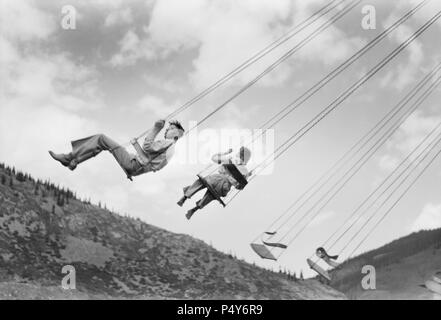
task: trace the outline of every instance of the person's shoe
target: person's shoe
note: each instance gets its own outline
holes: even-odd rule
[[[68,155],[62,154],[55,154],[54,152],[50,151],[49,152],[50,156],[55,160],[59,162],[64,166],[69,168],[70,170],[74,170],[77,166],[78,164],[76,160],[72,159]]]
[[[178,206],[182,207],[187,199],[186,195],[185,197],[184,195],[177,203]]]
[[[74,159],[72,160],[71,160],[68,166],[69,169],[73,171],[74,170],[75,170],[78,164],[76,160]]]
[[[64,166],[69,166],[70,162],[70,160],[66,155],[62,154],[55,154],[54,152],[50,151],[49,152],[50,156],[55,160],[59,162]]]

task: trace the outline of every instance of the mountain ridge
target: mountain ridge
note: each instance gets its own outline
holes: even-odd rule
[[[344,293],[351,299],[424,299],[439,299],[436,295],[425,289],[422,285],[441,269],[441,228],[432,230],[421,230],[395,240],[378,248],[366,252],[344,262],[335,270],[331,272],[333,279],[330,285],[336,289]],[[376,290],[370,291],[362,290],[361,281],[365,275],[361,273],[361,268],[365,265],[375,266],[376,276]]]

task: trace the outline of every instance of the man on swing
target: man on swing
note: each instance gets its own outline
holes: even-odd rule
[[[156,172],[166,166],[174,154],[174,145],[183,135],[185,130],[178,121],[170,121],[164,135],[165,139],[155,140],[158,135],[165,125],[165,120],[158,120],[146,136],[141,149],[149,161],[145,162],[137,155],[131,154],[123,147],[105,135],[99,134],[78,140],[72,142],[72,152],[65,154],[58,154],[48,151],[52,158],[60,162],[64,166],[72,170],[76,169],[77,165],[97,155],[103,151],[110,151],[114,157],[129,177],[136,176],[149,172]]]
[[[226,197],[233,185],[237,189],[241,189],[239,183],[224,166],[220,166],[218,173],[210,175],[204,178],[205,180],[220,197]],[[251,151],[245,147],[241,147],[239,152],[235,158],[228,155],[234,150],[230,149],[228,152],[216,154],[212,157],[212,161],[218,164],[234,164],[238,170],[246,179],[253,173],[249,172],[246,166],[251,158]],[[206,187],[199,178],[190,186],[183,188],[184,196],[179,200],[177,204],[182,207],[187,199],[189,199],[198,192],[206,188]],[[197,201],[195,207],[187,212],[186,217],[189,220],[197,210],[201,209],[217,198],[208,189],[207,191],[201,200]]]

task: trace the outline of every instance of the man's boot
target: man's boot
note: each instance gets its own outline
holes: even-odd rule
[[[72,157],[69,153],[68,155],[62,154],[56,154],[52,151],[49,151],[50,156],[55,160],[59,162],[64,166],[70,168],[68,169],[73,170],[76,168],[77,164],[77,163]]]
[[[196,208],[191,209],[187,212],[186,217],[189,221],[191,218],[198,209],[199,211],[199,207],[194,207]]]
[[[177,203],[177,205],[181,207],[183,206],[185,202],[188,198],[184,195]]]

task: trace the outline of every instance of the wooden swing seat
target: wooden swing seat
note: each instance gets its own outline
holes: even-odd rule
[[[310,268],[326,279],[330,281],[332,280],[331,277],[328,272],[321,267],[317,264],[312,261],[311,259],[307,259],[307,262]]]
[[[265,245],[261,244],[252,243],[250,245],[254,252],[258,255],[263,259],[277,261],[277,259],[268,249]]]
[[[441,284],[433,280],[429,280],[425,282],[425,287],[432,292],[436,294],[441,295]]]
[[[229,163],[231,164],[224,164],[222,165],[227,172],[237,181],[238,185],[237,189],[238,188],[240,190],[244,189],[248,182],[245,176],[243,176],[241,172],[238,169],[235,164]]]
[[[132,138],[131,143],[135,150],[138,156],[138,160],[142,166],[146,166],[150,161],[150,160],[147,156],[142,148],[139,144],[137,140],[138,139],[133,139]],[[122,165],[120,165],[127,177],[130,181],[133,181],[133,175],[128,172]],[[118,146],[121,147],[123,146]]]

